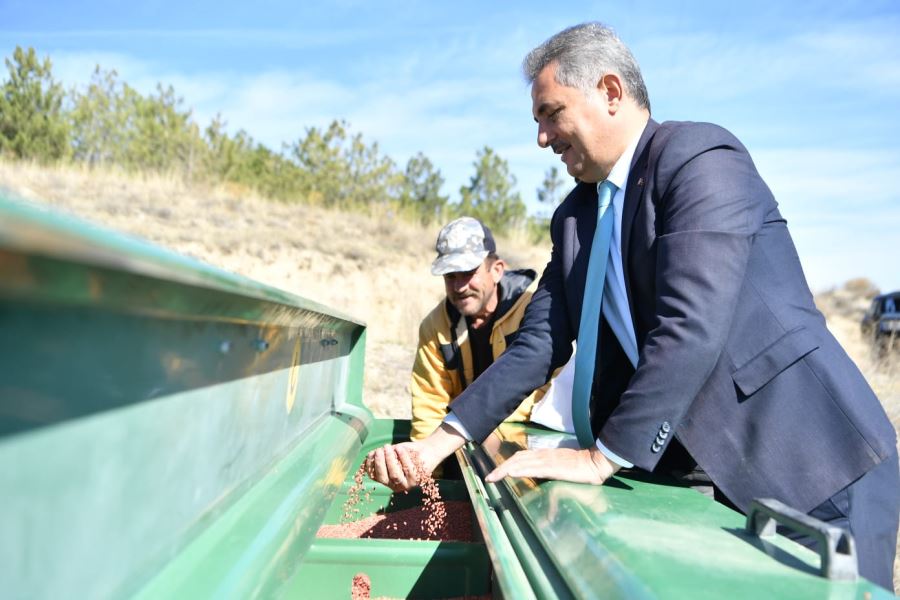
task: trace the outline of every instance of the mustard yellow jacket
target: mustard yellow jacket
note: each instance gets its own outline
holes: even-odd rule
[[[437,428],[448,412],[451,403],[473,379],[474,369],[466,322],[452,304],[444,298],[426,317],[420,325],[418,346],[411,379],[412,415],[411,438],[415,440],[424,438]],[[514,339],[526,308],[537,285],[536,273],[529,269],[505,271],[498,290],[500,296],[490,337],[491,347],[495,361]],[[526,398],[506,421],[527,421],[534,403],[542,397],[549,384],[545,384]]]

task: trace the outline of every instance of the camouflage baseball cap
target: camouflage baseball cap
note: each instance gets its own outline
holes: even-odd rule
[[[490,229],[473,217],[461,217],[444,226],[438,235],[435,247],[438,255],[432,264],[431,271],[433,275],[442,275],[454,272],[464,272],[476,269],[489,254],[496,252],[496,245]]]

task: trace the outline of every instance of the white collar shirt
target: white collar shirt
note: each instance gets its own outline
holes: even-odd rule
[[[627,183],[631,164],[640,136],[638,136],[630,144],[609,173],[607,179],[618,188],[611,203],[614,214],[614,225],[606,274],[602,307],[602,313],[615,334],[632,365],[636,368],[639,355],[634,328],[630,312],[624,276],[622,249],[622,216]]]

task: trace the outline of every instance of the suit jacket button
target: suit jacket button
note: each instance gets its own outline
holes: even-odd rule
[[[661,429],[659,432],[657,437],[662,439],[665,440],[668,436],[668,432],[664,431]]]
[[[665,439],[658,435],[655,440],[655,444],[662,446],[665,444]]]
[[[653,453],[657,453],[661,450],[662,446],[661,445],[654,442],[652,446],[651,445],[651,450]]]
[[[661,430],[666,433],[670,432],[671,427],[668,421],[664,421],[661,426]]]

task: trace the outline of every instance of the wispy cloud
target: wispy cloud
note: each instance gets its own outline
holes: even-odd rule
[[[780,203],[782,214],[787,218],[811,285],[817,290],[857,276],[867,276],[883,288],[897,285],[897,270],[894,250],[900,226],[900,193],[892,183],[900,173],[900,152],[827,150],[799,146],[791,149],[756,152],[755,159],[757,166]]]
[[[893,206],[900,214],[900,190],[890,183],[900,174],[900,152],[879,150],[851,150],[809,147],[799,145],[791,148],[772,150],[762,150],[755,153],[755,160],[760,171],[770,179],[778,182],[778,189],[797,209],[805,211],[821,211],[824,206],[837,211],[864,211],[869,207]]]

